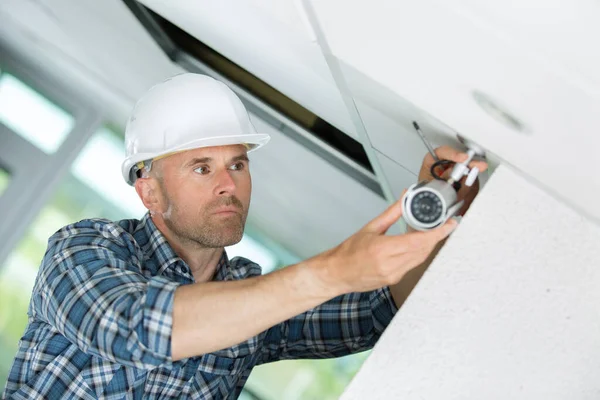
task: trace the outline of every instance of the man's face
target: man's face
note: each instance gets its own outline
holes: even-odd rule
[[[158,188],[163,218],[166,226],[182,240],[194,242],[204,247],[215,248],[228,246],[239,242],[242,237],[250,203],[251,191],[251,179],[246,148],[242,145],[229,145],[231,146],[208,147],[178,153],[157,161]]]

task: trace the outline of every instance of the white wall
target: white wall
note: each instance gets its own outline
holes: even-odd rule
[[[446,244],[405,305],[399,312],[365,364],[341,399],[579,399],[600,399],[600,228],[565,206],[505,166],[500,166],[473,205],[467,216]]]

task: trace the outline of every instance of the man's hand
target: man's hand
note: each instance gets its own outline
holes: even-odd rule
[[[444,241],[441,241],[432,249],[425,260],[418,266],[409,271],[400,282],[394,285],[390,285],[391,292],[397,307],[401,307],[433,260],[442,246]],[[464,185],[466,177],[461,180],[461,188],[458,193],[458,200],[464,200],[464,204],[458,214],[462,216],[466,213],[479,190],[479,183],[478,179],[471,187]],[[439,159],[457,162],[463,162],[468,158],[467,154],[448,146],[443,146],[434,150]],[[435,161],[431,154],[427,153],[424,158],[419,174],[419,182],[424,181],[430,181],[435,179],[431,174],[430,170]],[[476,167],[482,172],[486,171],[488,167],[487,163],[482,161],[472,161],[469,165],[470,168]],[[445,171],[435,171],[443,177],[448,177],[451,171],[452,165]],[[407,235],[411,235],[418,232],[409,226]],[[403,192],[401,198],[405,197]]]
[[[321,260],[318,264],[322,266],[320,273],[324,287],[334,288],[333,296],[351,292],[363,292],[398,283],[408,271],[424,262],[437,244],[451,233],[457,225],[456,221],[451,220],[442,226],[427,232],[415,232],[401,235],[385,236],[386,231],[402,216],[401,201],[397,201],[381,214],[338,246],[318,256]]]
[[[477,179],[473,186],[469,187],[464,184],[466,177],[461,180],[461,188],[458,192],[458,200],[464,200],[464,204],[458,214],[462,216],[465,214],[477,194],[479,190],[479,179]],[[448,146],[443,146],[434,150],[440,160],[449,160],[459,163],[465,161],[468,157],[466,153],[457,150]],[[423,162],[419,174],[419,182],[424,181],[432,181],[434,178],[431,174],[430,170],[435,161],[431,154],[427,153],[423,160]],[[469,165],[470,168],[477,167],[481,173],[486,171],[488,167],[487,163],[483,161],[472,161]],[[443,177],[449,176],[452,166],[450,166],[443,174],[439,172]]]

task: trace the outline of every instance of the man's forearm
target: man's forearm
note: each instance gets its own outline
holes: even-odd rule
[[[172,359],[176,360],[207,353],[235,345],[268,329],[273,326],[345,293],[373,291],[405,277],[392,291],[396,303],[400,306],[420,277],[417,270],[426,268],[429,263],[406,275],[407,270],[414,269],[413,252],[421,253],[423,246],[431,246],[449,235],[456,225],[447,224],[440,228],[420,235],[418,244],[404,236],[388,236],[383,235],[399,217],[401,211],[398,204],[394,204],[356,233],[337,246],[311,259],[264,276],[231,282],[208,282],[178,287],[175,292],[171,341]],[[398,259],[405,259],[401,264]]]
[[[315,258],[263,276],[236,281],[199,283],[179,287],[175,293],[171,347],[173,360],[195,356],[226,348],[239,343],[281,322],[310,309],[338,295],[329,288],[320,285],[316,273],[319,269],[320,258]]]
[[[439,242],[434,249],[423,263],[409,271],[405,275],[397,284],[389,286],[391,293],[397,308],[400,308],[404,303],[427,269],[430,265],[445,242],[445,240]],[[416,231],[409,227],[407,232],[413,232]]]

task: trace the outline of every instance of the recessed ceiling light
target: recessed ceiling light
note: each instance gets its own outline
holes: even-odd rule
[[[478,90],[473,90],[471,93],[473,98],[483,111],[499,122],[513,131],[523,134],[531,134],[531,130],[519,119],[512,114],[503,107],[499,105],[497,101],[493,100],[490,96]]]

